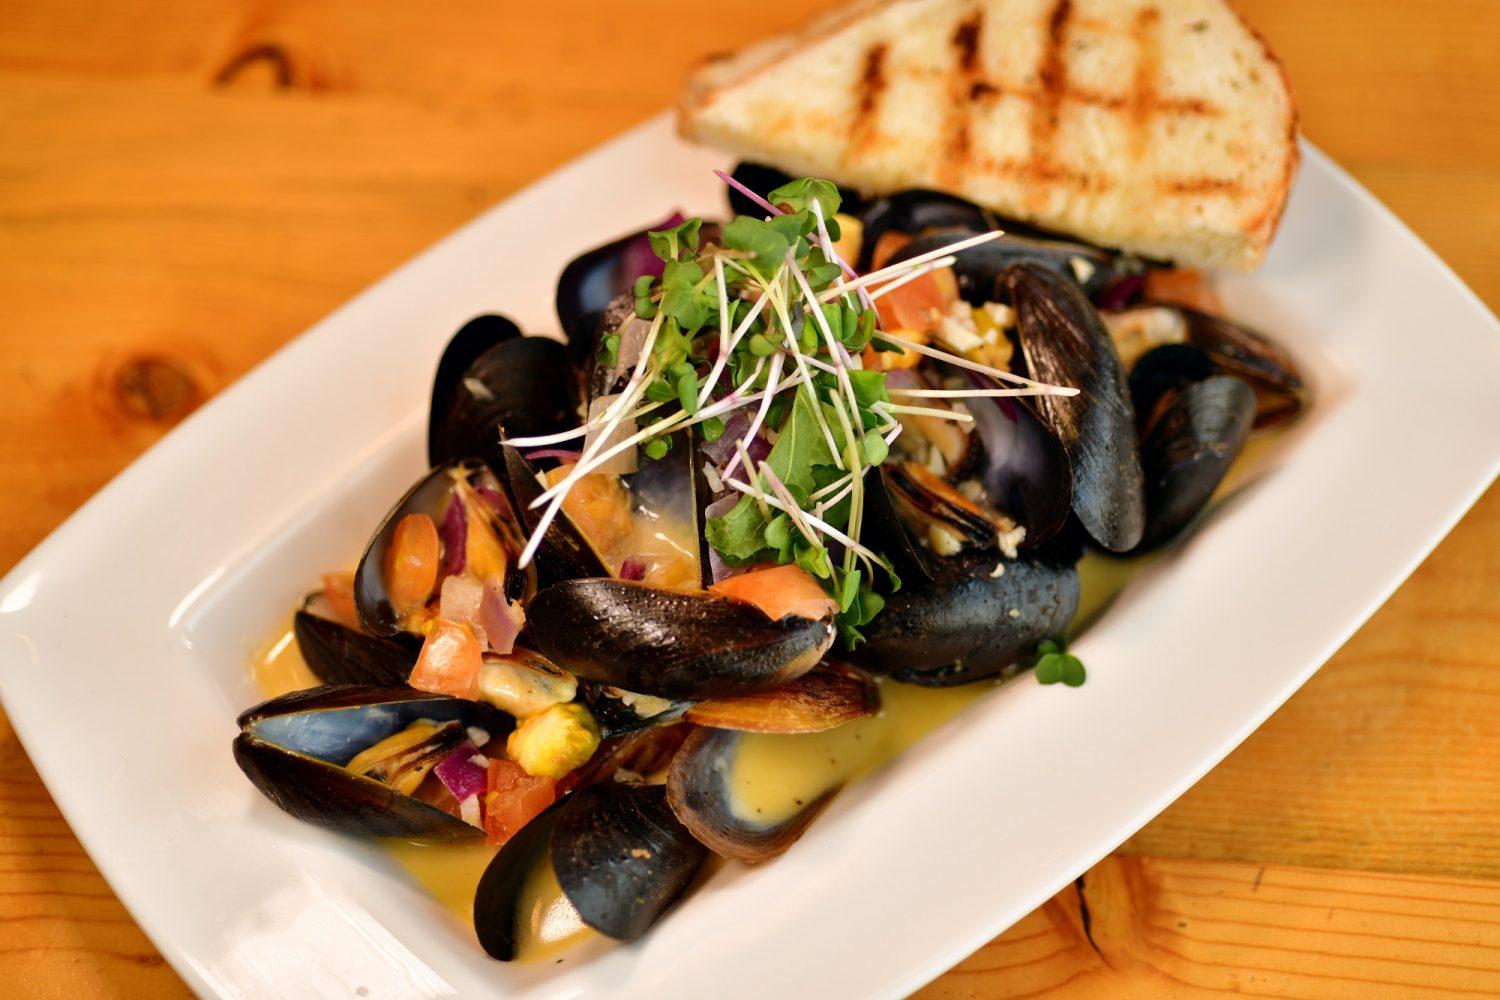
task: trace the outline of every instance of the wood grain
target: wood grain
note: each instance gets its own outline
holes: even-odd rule
[[[0,568],[7,567],[183,415],[352,294],[482,208],[671,102],[684,69],[704,55],[796,23],[826,3],[765,0],[750,25],[741,9],[649,0],[552,0],[548,3],[242,0],[0,0],[0,469]],[[1492,490],[1389,604],[1296,696],[1230,758],[1108,861],[930,988],[930,995],[1155,997],[1238,991],[1276,996],[1407,996],[1499,992],[1500,738],[1500,491]],[[1307,132],[1412,225],[1492,306],[1500,302],[1500,75],[1493,56],[1500,6],[1493,1],[1241,0],[1240,6],[1289,64]],[[26,996],[175,996],[184,988],[129,919],[73,839],[8,728],[0,727],[0,992]],[[329,392],[358,391],[331,379]]]

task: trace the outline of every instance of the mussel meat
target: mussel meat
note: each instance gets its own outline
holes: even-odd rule
[[[536,588],[533,570],[516,571],[513,557],[520,547],[520,535],[509,504],[493,474],[481,463],[468,461],[438,467],[429,472],[393,507],[368,543],[355,574],[354,597],[360,623],[367,631],[384,636],[421,632],[421,625],[431,617],[431,603],[450,577],[468,578],[493,591],[493,602],[506,607],[506,600],[522,599]],[[508,644],[496,644],[500,631],[490,641],[498,651],[508,651]]]
[[[483,836],[483,829],[410,794],[428,771],[456,749],[470,743],[472,730],[484,730],[483,742],[508,730],[510,720],[489,705],[402,688],[332,685],[295,692],[260,704],[242,713],[232,751],[241,770],[270,801],[295,818],[346,832],[378,836],[449,840]],[[413,739],[392,741],[405,731]],[[374,747],[384,750],[362,760]],[[361,774],[349,769],[357,763]]]
[[[474,922],[480,943],[491,957],[506,961],[513,960],[535,917],[528,909],[527,883],[539,877],[538,866],[548,867],[572,912],[566,915],[611,938],[625,942],[638,938],[670,908],[695,877],[708,852],[673,815],[663,787],[607,781],[575,791],[527,824],[496,854],[479,882],[474,901]]]
[[[666,591],[630,581],[607,579],[579,579],[560,582],[540,591],[528,608],[528,636],[549,659],[581,678],[667,699],[697,699],[769,689],[808,672],[832,643],[835,631],[830,617],[816,620],[791,615],[774,621],[752,604],[697,592]]]

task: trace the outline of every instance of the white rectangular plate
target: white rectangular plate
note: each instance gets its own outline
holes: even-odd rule
[[[1493,478],[1500,458],[1500,336],[1494,316],[1384,208],[1311,147],[1272,256],[1255,276],[1225,280],[1230,312],[1291,345],[1318,395],[1315,411],[1275,453],[1275,468],[1188,544],[1136,583],[1077,647],[1091,673],[1081,690],[1014,682],[995,692],[881,773],[844,793],[790,854],[757,870],[725,870],[636,944],[591,959],[535,968],[497,964],[370,845],[293,822],[263,800],[236,769],[229,751],[236,713],[258,699],[246,676],[246,655],[276,628],[319,570],[348,563],[388,504],[420,473],[429,374],[450,333],[478,311],[505,311],[534,332],[556,329],[550,303],[559,267],[582,249],[661,218],[672,208],[721,214],[720,157],[678,143],[663,116],[618,139],[485,214],[349,303],[205,407],[89,502],[0,584],[0,694],[32,758],[88,852],[161,950],[197,992],[227,996],[899,996],[931,978],[1040,903],[1154,816],[1252,731],[1332,653],[1422,559]]]

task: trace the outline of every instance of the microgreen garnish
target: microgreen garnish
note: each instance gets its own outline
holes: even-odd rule
[[[1086,679],[1086,671],[1080,659],[1068,652],[1065,639],[1059,638],[1055,640],[1044,640],[1038,644],[1035,660],[1035,676],[1039,683],[1046,685],[1060,682],[1070,687],[1078,687],[1084,684]]]
[[[718,442],[737,413],[744,410],[728,461],[705,471],[715,488],[739,493],[739,503],[704,526],[707,541],[729,565],[796,564],[821,581],[838,606],[838,631],[849,646],[861,641],[860,631],[885,605],[877,584],[888,592],[900,586],[888,559],[862,543],[865,472],[886,462],[891,444],[902,431],[898,413],[969,421],[961,410],[914,405],[925,397],[956,398],[996,395],[1073,394],[1076,390],[1036,382],[882,330],[874,299],[921,275],[953,263],[955,255],[1001,234],[986,233],[859,277],[837,253],[839,193],[835,184],[807,177],[784,184],[763,198],[722,173],[721,177],[767,211],[764,217],[737,216],[705,244],[700,218],[647,234],[650,246],[663,263],[661,278],[641,275],[631,286],[635,315],[650,325],[622,388],[574,431],[509,441],[522,449],[587,438],[577,463],[531,504],[543,510],[519,561],[526,566],[574,484],[628,449],[639,449],[647,461],[665,457],[677,432],[692,426],[705,442]],[[866,348],[896,353],[910,350],[1014,384],[1006,389],[887,389],[884,373],[862,367]],[[622,339],[618,330],[601,339],[598,361],[612,372],[620,359]],[[1055,644],[1042,655],[1048,674],[1078,662]],[[767,438],[775,441],[762,461],[751,458]],[[1072,684],[1072,665],[1055,679]]]

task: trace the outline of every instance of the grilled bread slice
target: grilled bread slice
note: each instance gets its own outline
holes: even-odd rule
[[[1107,246],[1185,264],[1250,269],[1261,261],[1277,225],[1298,162],[1296,109],[1282,68],[1267,47],[1224,0],[866,0],[824,16],[803,30],[712,61],[693,74],[679,112],[683,135],[795,173],[821,176],[870,192],[927,186],[960,195],[999,213]]]

